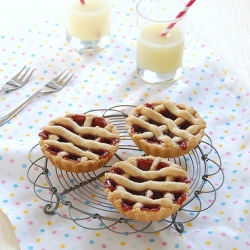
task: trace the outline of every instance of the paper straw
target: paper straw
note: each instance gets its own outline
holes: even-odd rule
[[[81,3],[84,4],[85,4],[85,1],[84,0],[80,0]]]
[[[196,0],[190,0],[186,5],[182,11],[177,15],[174,21],[175,22],[170,23],[166,29],[162,32],[161,36],[166,36],[169,32],[181,18],[185,15],[188,10]]]

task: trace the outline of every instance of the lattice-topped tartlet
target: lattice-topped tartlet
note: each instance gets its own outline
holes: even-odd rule
[[[107,198],[119,212],[131,219],[138,221],[142,221],[146,222],[151,221],[157,221],[166,218],[176,212],[182,205],[188,197],[190,180],[189,182],[187,178],[187,172],[178,165],[163,158],[150,156],[141,156],[137,157],[129,157],[127,160],[118,162],[114,164],[108,173],[105,173],[105,178],[104,185]]]
[[[65,116],[61,116],[51,121],[47,126],[43,127],[42,132],[39,133],[40,139],[39,143],[42,151],[46,157],[50,160],[53,165],[68,172],[88,172],[93,171],[101,167],[111,159],[118,149],[120,140],[119,133],[117,129],[108,119],[90,114],[70,114]]]
[[[136,145],[148,155],[158,156],[166,158],[171,158],[180,156],[189,152],[199,144],[205,134],[206,122],[193,107],[189,107],[185,105],[167,101],[157,101],[140,105],[131,111],[126,119],[126,128],[129,134]]]

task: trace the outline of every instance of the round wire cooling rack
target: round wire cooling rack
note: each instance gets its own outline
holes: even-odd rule
[[[85,112],[102,116],[109,119],[117,128],[120,134],[121,140],[117,153],[109,163],[100,169],[93,172],[83,173],[78,173],[66,172],[52,165],[48,159],[43,155],[38,145],[36,145],[29,151],[29,159],[31,163],[27,173],[28,178],[33,185],[34,191],[37,197],[47,203],[44,207],[44,213],[49,214],[56,214],[65,219],[74,221],[74,223],[83,228],[93,230],[107,229],[113,232],[121,234],[144,233],[155,233],[166,229],[172,227],[180,233],[184,232],[184,224],[192,221],[199,216],[199,214],[212,206],[215,202],[218,189],[224,184],[224,176],[221,166],[221,160],[217,150],[213,147],[211,138],[206,135],[201,143],[189,153],[179,157],[168,159],[179,165],[186,170],[191,181],[189,197],[179,210],[171,216],[160,221],[148,222],[139,222],[123,217],[112,205],[107,199],[104,189],[103,182],[104,176],[115,162],[126,159],[130,156],[137,156],[144,155],[144,152],[138,149],[129,137],[125,128],[125,119],[130,110],[135,106],[127,105],[120,105],[105,109],[98,109]]]

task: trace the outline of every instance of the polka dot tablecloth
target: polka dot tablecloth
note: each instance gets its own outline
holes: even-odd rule
[[[68,249],[76,250],[85,249],[136,249],[140,250],[167,249],[213,249],[235,250],[250,249],[249,217],[250,207],[250,194],[248,185],[250,181],[249,110],[249,90],[241,86],[234,74],[226,68],[220,58],[198,39],[187,33],[183,73],[181,78],[176,83],[151,85],[142,81],[136,72],[135,47],[136,22],[135,1],[121,1],[112,5],[111,33],[111,42],[104,50],[91,53],[79,53],[71,49],[65,41],[64,19],[60,19],[56,22],[48,20],[23,26],[17,24],[16,30],[6,30],[0,34],[0,79],[1,85],[25,65],[35,69],[34,73],[27,84],[18,90],[0,95],[0,112],[7,110],[32,94],[63,69],[67,68],[75,72],[73,79],[65,88],[55,94],[40,95],[11,120],[0,128],[0,208],[11,221],[21,249],[33,250]],[[74,222],[55,215],[48,215],[43,212],[45,202],[37,197],[27,176],[27,171],[30,165],[28,157],[29,151],[38,141],[38,134],[41,128],[54,118],[67,113],[81,113],[89,110],[127,104],[137,105],[159,99],[180,102],[196,108],[207,123],[206,133],[211,139],[221,158],[221,164],[225,177],[223,185],[217,192],[215,203],[192,221],[186,224],[184,232],[180,234],[172,227],[160,232],[152,233],[117,234],[107,230],[90,230],[79,227]],[[215,176],[215,181],[221,182],[221,175]]]

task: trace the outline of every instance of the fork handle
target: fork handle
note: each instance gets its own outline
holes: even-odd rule
[[[5,91],[8,90],[3,87],[5,86],[3,86],[1,87],[0,88],[0,93]]]
[[[10,91],[16,89],[14,87],[10,88],[8,88],[0,87],[0,93],[7,91]]]
[[[6,112],[4,112],[4,113],[0,115],[0,126],[1,126],[11,119],[14,116],[20,111],[31,101],[39,94],[41,93],[41,90],[39,90],[33,94],[25,100],[14,107]]]

